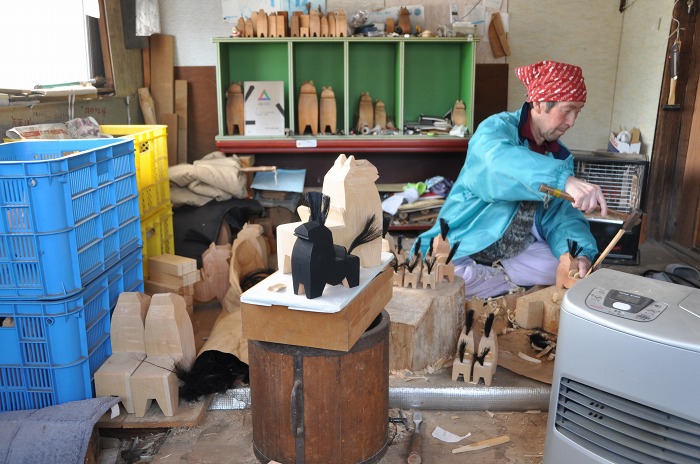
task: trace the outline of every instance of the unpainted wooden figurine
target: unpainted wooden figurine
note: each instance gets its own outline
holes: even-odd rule
[[[368,92],[363,92],[360,96],[358,107],[358,118],[356,128],[356,132],[359,134],[367,134],[374,126],[374,112],[372,104],[372,98]]]
[[[245,131],[244,110],[244,97],[241,82],[231,83],[226,93],[226,118],[228,135],[244,135]]]
[[[381,199],[375,183],[378,177],[378,172],[375,166],[366,160],[340,154],[324,177],[322,192],[331,199],[330,210],[325,224],[333,233],[333,243],[350,249],[354,240],[362,231],[371,218],[373,228],[378,229],[379,233],[375,239],[354,249],[353,253],[360,258],[361,266],[367,268],[381,265],[381,241],[382,219]],[[294,230],[301,222],[282,224],[277,227],[277,249],[278,269],[285,274],[291,272],[290,261],[291,252],[295,241]],[[302,221],[306,222],[310,216],[309,208],[301,205],[297,210]]]
[[[377,100],[374,107],[374,125],[379,127],[381,130],[386,129],[386,114],[385,105],[383,101]]]
[[[290,21],[290,36],[293,37],[300,37],[300,15],[296,14],[293,14]]]
[[[561,255],[559,260],[560,262],[557,269],[555,284],[558,289],[566,289],[570,288],[578,282],[581,278],[578,267],[579,263],[578,257],[583,250],[576,241],[568,240],[567,243],[569,251]]]
[[[321,37],[321,24],[320,15],[317,10],[312,10],[309,16],[309,37]]]
[[[346,16],[345,12],[341,9],[337,14],[335,24],[336,37],[347,37],[347,32],[348,28]]]
[[[300,89],[298,103],[298,131],[299,131],[298,135],[304,135],[308,128],[313,135],[318,134],[319,109],[317,93],[313,81],[303,83]]]
[[[411,34],[411,28],[410,13],[406,7],[401,7],[399,11],[398,19],[396,28],[400,28],[402,34]]]
[[[454,105],[452,111],[452,122],[454,126],[466,126],[467,122],[466,117],[466,110],[464,102],[460,100],[457,100]]]
[[[452,380],[456,382],[461,374],[464,382],[471,382],[475,349],[475,335],[473,331],[473,325],[475,312],[473,309],[466,312],[465,324],[460,333],[457,343],[457,353],[453,362],[452,373]]]
[[[413,287],[411,288],[417,289],[420,282],[421,277],[423,268],[422,257],[420,253],[416,253],[409,261],[406,267],[404,278],[403,287],[406,288]]]
[[[335,95],[331,87],[323,87],[321,92],[320,101],[320,131],[323,133],[335,134],[337,126],[336,124],[337,114]]]
[[[269,37],[268,32],[268,19],[267,15],[263,9],[260,9],[257,16],[257,20],[256,37]]]
[[[336,27],[336,17],[334,13],[330,12],[327,17],[328,23],[328,37],[335,37],[337,36]]]

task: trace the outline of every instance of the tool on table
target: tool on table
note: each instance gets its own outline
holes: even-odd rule
[[[413,420],[415,427],[411,437],[410,448],[409,455],[407,460],[408,464],[422,464],[422,438],[420,434],[420,425],[422,421],[422,412],[415,412],[413,415]]]
[[[640,223],[642,214],[641,209],[635,209],[623,223],[621,229],[616,234],[608,245],[588,271],[586,275],[587,276],[600,265],[624,234],[625,233],[631,231],[633,227]]]
[[[544,184],[541,184],[540,191],[548,194],[558,198],[561,198],[570,202],[574,203],[575,199],[565,192],[561,190],[548,186]],[[629,214],[622,213],[614,210],[608,209],[608,213],[605,218],[625,221],[629,218]],[[595,211],[600,211],[600,207],[596,205]]]

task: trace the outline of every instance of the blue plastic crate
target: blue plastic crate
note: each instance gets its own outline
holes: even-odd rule
[[[142,246],[133,141],[126,139],[86,139],[82,140],[31,140],[0,144],[0,299],[60,299],[74,294],[133,250]]]
[[[96,371],[111,354],[110,327],[111,313],[117,303],[120,292],[143,291],[142,249],[138,248],[95,279],[76,295],[60,300],[0,300],[0,407],[0,411],[32,409],[93,397],[92,380]]]

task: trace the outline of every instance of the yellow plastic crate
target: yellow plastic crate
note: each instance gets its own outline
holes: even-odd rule
[[[171,204],[168,204],[161,208],[154,214],[146,218],[141,218],[141,228],[143,247],[143,269],[144,281],[149,279],[148,263],[149,257],[158,256],[165,253],[175,254],[174,239],[172,219],[173,214]]]
[[[155,214],[158,210],[166,205],[170,205],[170,195],[168,169],[167,130],[167,125],[101,125],[100,129],[102,133],[119,137],[131,137],[134,141],[134,146],[137,186],[139,193],[139,206],[141,219]]]

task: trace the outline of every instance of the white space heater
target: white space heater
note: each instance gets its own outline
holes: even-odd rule
[[[566,292],[561,308],[558,337],[543,464],[634,463],[700,463],[700,290],[608,269],[601,269],[578,283]]]

